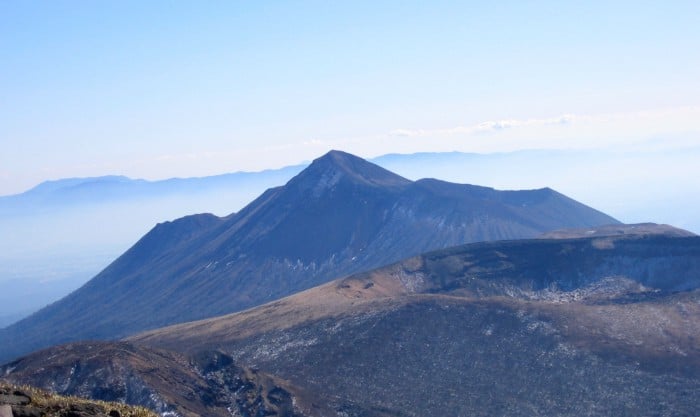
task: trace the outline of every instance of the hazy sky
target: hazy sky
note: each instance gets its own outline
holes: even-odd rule
[[[154,179],[175,176],[194,176],[284,166],[313,158],[334,147],[369,157],[389,152],[446,151],[487,152],[537,148],[675,148],[700,147],[700,1],[454,1],[339,2],[269,1],[40,1],[0,1],[0,195],[20,192],[45,179],[112,174]]]

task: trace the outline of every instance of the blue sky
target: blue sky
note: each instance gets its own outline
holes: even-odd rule
[[[20,192],[46,179],[114,174],[153,179],[279,167],[311,159],[334,147],[369,157],[390,152],[442,151],[495,152],[537,148],[574,149],[698,148],[700,139],[700,1],[477,2],[465,1],[280,2],[74,1],[4,1],[0,7],[0,195]]]

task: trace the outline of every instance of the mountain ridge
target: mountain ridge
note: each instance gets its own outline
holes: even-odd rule
[[[288,312],[283,306],[318,306],[322,314],[347,308],[361,302],[415,295],[449,295],[454,292],[458,296],[470,299],[507,297],[529,301],[553,300],[556,292],[575,292],[600,282],[618,279],[636,281],[640,286],[607,287],[602,295],[611,299],[630,292],[644,294],[654,299],[657,290],[669,295],[700,289],[700,236],[675,236],[661,233],[567,238],[544,238],[472,243],[433,251],[373,270],[338,279],[321,285],[251,309],[205,320],[174,325],[130,336],[129,341],[144,341],[160,334],[176,333],[194,340],[181,343],[194,349],[207,348],[211,340],[221,343],[227,339],[222,334],[213,338],[203,337],[199,348],[193,341],[198,338],[196,328],[207,330],[217,326],[211,324],[229,318],[255,317],[259,314],[268,316],[264,322],[273,328],[284,321]],[[282,314],[273,317],[268,315],[275,309],[282,309]],[[585,297],[596,297],[596,292],[577,293]],[[431,262],[439,266],[429,273]],[[305,320],[314,315],[305,314],[299,317]],[[173,349],[173,345],[163,344],[165,348]],[[640,259],[635,265],[630,259]],[[254,332],[266,329],[254,328]],[[576,301],[572,298],[562,302]]]
[[[16,341],[12,346],[0,347],[0,360],[51,344],[85,338],[114,338],[150,328],[238,311],[308,288],[341,276],[377,267],[430,250],[481,240],[534,237],[545,231],[567,227],[584,227],[618,222],[611,217],[550,190],[501,192],[483,187],[451,184],[434,180],[412,182],[350,154],[334,151],[319,158],[284,186],[269,189],[237,213],[220,219],[210,215],[198,215],[155,227],[121,256],[80,289],[28,318],[0,331],[0,338]]]
[[[26,315],[66,295],[95,275],[127,249],[156,223],[194,213],[210,212],[221,216],[237,211],[267,188],[283,184],[309,164],[305,162],[285,170],[267,170],[253,173],[225,174],[197,179],[165,180],[163,184],[135,194],[118,192],[114,187],[103,192],[92,188],[90,199],[78,199],[67,205],[61,202],[76,197],[74,193],[49,201],[36,201],[11,208],[12,202],[0,196],[0,234],[13,237],[0,243],[0,275],[12,278],[5,283],[9,292],[29,294],[33,304],[21,304],[7,297],[0,301],[0,316]],[[372,158],[372,162],[412,180],[424,177],[433,177],[454,182],[486,185],[499,189],[536,189],[545,185],[627,222],[653,221],[675,225],[700,233],[693,207],[697,206],[700,190],[695,175],[673,176],[674,170],[652,170],[642,168],[670,162],[669,158],[674,157],[674,166],[689,173],[697,170],[694,158],[698,149],[687,148],[669,153],[645,151],[625,153],[624,158],[640,168],[636,175],[619,176],[618,153],[613,150],[608,152],[535,150],[484,154],[467,154],[458,152],[397,154]],[[48,273],[60,284],[53,288],[36,289]],[[41,239],[34,238],[37,230],[41,232]],[[674,156],[681,156],[680,163]]]

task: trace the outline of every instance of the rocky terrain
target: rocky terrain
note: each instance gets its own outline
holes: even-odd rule
[[[104,359],[80,374],[74,364],[87,356],[84,345],[67,345],[26,357],[0,368],[6,379],[61,390],[54,384],[69,380],[74,388],[95,386],[113,371],[108,358],[118,357],[112,346],[176,358],[210,376],[196,357],[223,358],[237,369],[252,370],[276,383],[253,392],[273,392],[269,386],[279,386],[292,397],[298,415],[347,416],[423,416],[427,415],[578,416],[690,416],[696,414],[700,384],[700,236],[678,237],[663,227],[633,225],[616,234],[593,232],[594,237],[481,242],[423,254],[388,266],[335,281],[239,313],[158,329],[131,337],[127,344],[103,344]],[[188,379],[166,378],[183,381],[178,388],[163,388],[149,381],[154,396],[175,390],[177,401],[190,400],[189,411],[208,403],[197,392],[216,392],[224,399],[233,389],[221,386],[219,377],[211,378],[187,395]],[[143,368],[140,375],[163,374]],[[183,369],[169,364],[158,369]],[[72,348],[81,353],[71,357]],[[83,395],[100,396],[99,391]]]
[[[111,339],[162,326],[225,314],[256,306],[343,276],[378,267],[432,250],[475,241],[535,237],[547,231],[569,227],[589,227],[618,222],[612,218],[549,189],[522,191],[500,191],[480,186],[452,184],[432,179],[410,181],[364,160],[342,152],[334,151],[318,159],[284,186],[268,190],[238,213],[222,218],[211,215],[197,215],[158,225],[111,265],[74,293],[0,332],[0,363],[40,348],[81,339]]]
[[[327,399],[339,415],[373,416],[378,415],[509,415],[575,415],[695,415],[700,378],[700,238],[629,234],[609,237],[479,243],[427,254],[384,268],[350,277],[241,313],[171,327],[135,336],[133,342],[191,352],[216,346],[232,355],[238,362],[281,376]]]
[[[135,346],[124,342],[81,342],[40,351],[2,367],[0,375],[15,384],[30,384],[59,394],[144,406],[163,416],[193,417],[198,416],[273,416],[296,417],[317,416],[325,410],[310,401],[307,394],[285,381],[253,369],[236,366],[230,356],[217,352],[200,352],[188,357],[172,352]]]

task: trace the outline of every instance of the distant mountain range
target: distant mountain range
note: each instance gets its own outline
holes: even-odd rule
[[[222,406],[236,398],[235,388],[243,381],[259,404],[299,404],[295,409],[270,409],[269,415],[380,417],[441,415],[522,416],[694,415],[700,403],[700,311],[700,238],[672,228],[647,224],[559,231],[556,238],[473,243],[419,255],[394,264],[338,280],[242,312],[150,331],[131,337],[128,342],[62,345],[9,363],[0,369],[8,380],[106,399],[123,399],[131,393],[145,393],[137,402],[163,411],[173,402],[182,401],[183,406],[175,411],[199,410],[218,401]],[[216,407],[200,415],[219,415]],[[148,402],[163,398],[159,409]],[[259,381],[275,381],[273,390]],[[250,379],[252,368],[260,376]],[[183,382],[175,390],[172,381]]]
[[[0,359],[6,359],[53,344],[89,338],[114,338],[153,328],[237,311],[264,303],[352,273],[374,268],[431,250],[477,241],[534,237],[544,232],[556,229],[618,223],[615,219],[547,188],[528,191],[501,191],[479,186],[454,184],[431,179],[410,181],[378,166],[346,153],[333,151],[315,161],[284,186],[270,189],[237,213],[224,217],[196,215],[158,225],[102,272],[74,293],[0,332]]]
[[[47,182],[19,195],[0,197],[0,235],[4,237],[0,242],[0,283],[6,291],[0,292],[0,328],[27,315],[75,290],[110,263],[157,223],[195,213],[209,212],[227,214],[239,209],[256,197],[267,188],[283,184],[302,169],[304,165],[253,173],[235,173],[209,177],[158,181],[135,180],[120,176],[67,179]]]
[[[261,187],[265,188],[286,182],[289,178],[302,170],[306,164],[256,172],[239,172],[206,177],[184,178],[177,178],[155,181],[148,181],[140,179],[133,179],[123,176],[111,176],[61,179],[44,182],[21,194],[0,197],[0,215],[25,214],[27,210],[38,213],[44,210],[55,210],[61,206],[79,205],[159,198],[181,195],[195,196],[204,194],[212,189],[218,191],[228,188],[236,188],[240,191],[248,189],[256,190]]]

